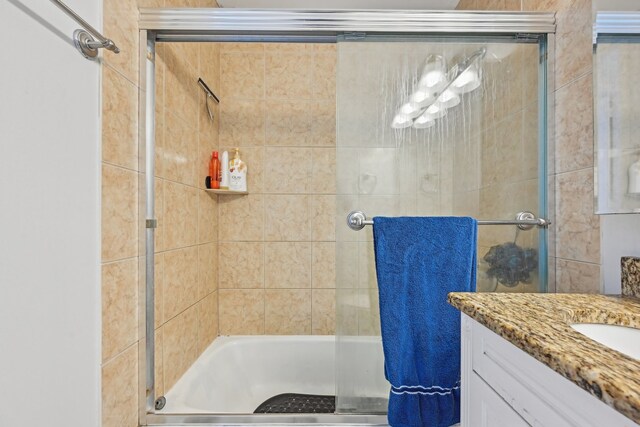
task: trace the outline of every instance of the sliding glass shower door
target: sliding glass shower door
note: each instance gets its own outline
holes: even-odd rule
[[[369,218],[376,216],[466,216],[490,220],[514,220],[519,212],[530,212],[536,217],[547,217],[545,64],[539,61],[545,49],[545,38],[460,39],[450,38],[366,38],[341,38],[338,45],[337,94],[337,213],[336,227],[337,299],[337,411],[344,413],[385,413],[389,389],[384,377],[377,285],[371,226],[355,232],[347,226],[346,217],[350,211],[361,211]],[[478,244],[478,291],[519,292],[543,292],[547,290],[547,232],[543,227],[523,230],[513,225],[480,226]]]

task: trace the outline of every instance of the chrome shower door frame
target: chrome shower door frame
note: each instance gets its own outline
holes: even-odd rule
[[[139,420],[141,425],[297,425],[334,424],[386,425],[386,415],[356,415],[308,414],[302,415],[234,414],[161,414],[155,412],[154,340],[154,236],[157,223],[154,210],[155,94],[155,42],[220,42],[224,41],[259,42],[316,42],[335,43],[338,36],[346,34],[432,36],[507,36],[542,37],[540,77],[546,79],[546,87],[540,89],[540,117],[544,118],[540,134],[541,158],[547,158],[553,138],[552,133],[553,83],[551,76],[555,26],[554,13],[372,10],[293,10],[209,9],[140,9],[139,30],[139,152],[139,178],[139,309],[139,336],[144,345],[139,345]],[[544,199],[538,215],[553,220]],[[543,164],[540,177],[547,177],[547,166]]]

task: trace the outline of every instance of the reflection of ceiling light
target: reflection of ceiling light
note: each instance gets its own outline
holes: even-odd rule
[[[431,91],[424,89],[419,89],[412,94],[410,99],[412,103],[417,105],[422,108],[427,106],[431,104],[435,99]]]
[[[444,107],[441,103],[437,102],[436,102],[426,109],[425,113],[423,115],[428,117],[432,119],[438,119],[444,117],[446,114],[446,107]]]
[[[486,55],[487,49],[483,47],[469,56],[460,61],[448,71],[444,57],[439,55],[430,55],[427,59],[420,78],[408,101],[399,108],[392,122],[391,126],[396,129],[402,129],[412,126],[418,129],[424,129],[433,126],[436,120],[443,117],[447,114],[447,109],[457,106],[461,101],[460,95],[475,90],[481,85],[482,73],[480,62]]]
[[[413,121],[414,120],[410,117],[402,114],[397,114],[394,118],[392,122],[391,127],[397,129],[401,129],[406,128],[412,125]]]
[[[432,71],[422,76],[419,82],[419,87],[432,90],[437,91],[442,88],[446,84],[446,80],[444,72],[438,71]]]
[[[438,99],[439,103],[445,108],[450,108],[455,106],[460,103],[460,97],[455,93],[449,89],[446,89],[440,96]]]
[[[477,65],[478,64],[472,64],[454,80],[450,86],[451,90],[457,93],[461,93],[461,94],[470,92],[476,89],[480,86],[481,82],[481,72]]]
[[[447,83],[446,72],[446,66],[444,58],[439,55],[432,55],[427,60],[420,79],[418,83],[418,86],[423,89],[428,89],[435,93],[445,87]]]
[[[406,103],[400,107],[399,114],[407,116],[411,118],[415,118],[421,114],[421,110],[420,106],[414,103],[410,102]]]
[[[424,129],[429,128],[435,125],[435,120],[429,116],[426,113],[415,119],[413,123],[413,127],[419,129]]]

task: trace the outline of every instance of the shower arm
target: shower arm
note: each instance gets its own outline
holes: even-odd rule
[[[542,218],[537,218],[533,213],[527,211],[519,212],[514,220],[477,220],[478,225],[517,225],[520,230],[529,230],[535,227],[542,228],[546,228],[552,223],[548,219]],[[350,229],[357,231],[362,230],[365,226],[374,225],[373,219],[367,219],[366,215],[361,211],[351,211],[347,217],[347,224]]]

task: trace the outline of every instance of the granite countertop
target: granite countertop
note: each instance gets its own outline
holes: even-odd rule
[[[450,304],[518,347],[637,423],[640,423],[640,362],[594,341],[572,329],[569,323],[606,323],[640,328],[640,299],[629,297],[616,297],[600,295],[572,294],[464,293],[450,293],[448,299]]]

